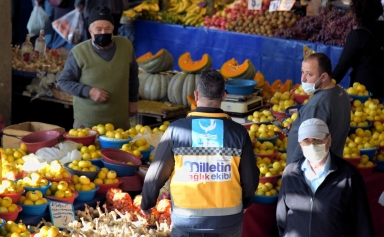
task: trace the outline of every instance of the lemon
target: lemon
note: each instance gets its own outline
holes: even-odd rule
[[[106,125],[104,126],[107,131],[113,131],[114,129],[114,125],[110,124],[112,123],[106,123],[108,124],[104,124]]]
[[[92,189],[90,185],[88,184],[83,184],[81,187],[80,191],[91,191]]]

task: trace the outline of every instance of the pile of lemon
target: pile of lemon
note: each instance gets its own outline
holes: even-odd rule
[[[6,222],[6,225],[1,227],[0,230],[0,236],[22,237],[30,237],[31,235],[31,234],[27,229],[26,225],[21,222],[19,223],[15,223],[14,221],[10,221],[10,220]]]
[[[14,176],[21,173],[22,171],[22,167],[24,163],[23,156],[27,155],[28,151],[28,150],[25,144],[21,143],[19,148],[0,148],[0,151],[2,159],[2,177],[7,177],[7,174],[8,175]]]
[[[91,129],[89,128],[81,128],[75,129],[73,128],[69,130],[68,135],[68,136],[75,137],[85,137],[90,135],[89,130]]]
[[[101,149],[99,145],[92,145],[94,144],[87,146],[81,145],[79,146],[79,150],[81,154],[81,159],[86,161],[91,160],[93,160],[98,159],[102,157],[101,154],[100,149]]]
[[[358,82],[354,82],[352,87],[349,87],[346,91],[347,93],[351,95],[364,96],[368,96],[369,94],[369,93],[366,89],[365,85],[361,84]]]
[[[119,181],[117,178],[117,173],[113,170],[109,170],[105,167],[102,167],[100,171],[97,176],[94,180],[93,182],[96,184],[111,184],[118,183]]]
[[[247,120],[257,123],[266,122],[270,122],[274,120],[275,119],[270,110],[264,110],[262,111],[254,111],[252,115],[248,115]]]
[[[273,154],[275,150],[274,144],[268,141],[265,141],[261,143],[258,141],[254,143],[254,150],[253,148],[254,153],[259,154]]]
[[[91,182],[91,181],[88,177],[84,176],[80,176],[74,175],[72,178],[72,183],[71,183],[73,186],[70,185],[70,189],[74,188],[77,191],[90,191],[96,189],[96,186],[94,182]]]
[[[68,167],[74,170],[86,172],[96,172],[98,167],[92,164],[92,162],[84,160],[73,160],[72,162],[68,164]]]
[[[49,164],[47,164],[39,169],[38,173],[42,174],[44,177],[52,179],[66,179],[70,178],[71,175],[58,160],[54,160]]]

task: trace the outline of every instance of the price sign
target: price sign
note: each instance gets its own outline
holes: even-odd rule
[[[248,10],[260,10],[262,6],[262,0],[248,0]]]
[[[280,4],[278,8],[278,11],[290,11],[295,3],[295,0],[281,0]]]
[[[279,6],[280,2],[280,0],[272,0],[270,3],[269,8],[269,12],[273,12],[277,10]]]
[[[73,206],[73,204],[60,202],[50,201],[49,204],[49,209],[51,217],[52,224],[60,228],[66,228],[67,224],[75,220],[75,214]]]

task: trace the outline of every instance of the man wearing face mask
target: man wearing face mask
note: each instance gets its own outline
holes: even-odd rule
[[[334,140],[330,133],[326,124],[320,119],[313,118],[303,121],[299,128],[297,139],[304,154],[299,161],[294,162],[288,165],[284,170],[281,187],[279,193],[276,216],[279,233],[280,236],[289,237],[291,236],[298,237],[351,236],[360,236],[369,237],[374,236],[374,232],[370,209],[363,179],[358,170],[348,162],[332,153],[329,149]]]
[[[137,108],[139,80],[138,82],[138,68],[132,44],[128,39],[117,36],[113,36],[114,22],[110,13],[110,9],[106,6],[96,6],[92,10],[89,16],[89,32],[93,38],[81,43],[73,48],[67,59],[63,70],[58,79],[58,83],[61,89],[70,94],[74,95],[73,103],[74,113],[74,128],[85,127],[90,127],[100,124],[112,123],[116,127],[127,129],[129,128],[129,116],[135,115],[139,109]]]
[[[323,53],[316,53],[307,57],[302,63],[302,75],[301,77],[302,87],[306,93],[314,95],[309,100],[307,104],[300,109],[297,119],[293,122],[288,135],[287,158],[287,164],[301,159],[303,154],[299,144],[297,140],[298,136],[298,130],[301,123],[306,120],[312,118],[319,118],[325,122],[334,138],[334,141],[331,146],[330,150],[338,156],[343,158],[343,148],[348,134],[350,123],[350,101],[347,94],[344,89],[334,84],[331,79],[331,75],[332,67],[330,59]]]

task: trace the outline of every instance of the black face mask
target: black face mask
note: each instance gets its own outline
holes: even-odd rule
[[[99,46],[101,47],[105,47],[109,45],[112,41],[112,34],[94,34],[94,39],[95,37],[94,43]]]

